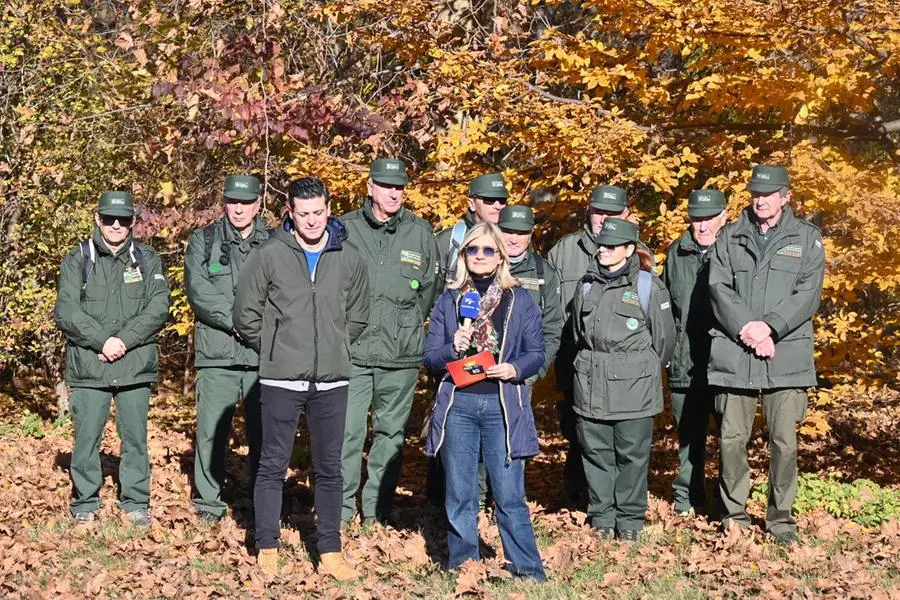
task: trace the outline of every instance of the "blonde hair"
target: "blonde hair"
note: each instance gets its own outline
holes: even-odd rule
[[[501,256],[501,260],[495,273],[501,289],[505,290],[518,286],[520,282],[510,272],[508,251],[498,227],[491,223],[479,223],[469,229],[460,247],[456,263],[456,271],[454,277],[447,285],[447,289],[461,289],[471,278],[465,259],[465,249],[472,240],[485,235],[490,237]]]

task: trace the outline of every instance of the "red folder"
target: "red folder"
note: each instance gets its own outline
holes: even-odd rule
[[[447,369],[451,376],[457,388],[462,388],[473,384],[487,378],[486,369],[497,364],[492,353],[488,351],[481,351],[483,352],[447,363]]]

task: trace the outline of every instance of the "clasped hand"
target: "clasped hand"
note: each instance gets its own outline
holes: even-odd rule
[[[754,350],[755,354],[761,358],[773,358],[775,355],[775,345],[772,336],[772,331],[768,324],[762,321],[751,321],[744,325],[739,333],[741,341]]]
[[[98,359],[102,362],[112,362],[121,358],[127,352],[127,348],[119,338],[111,337],[103,345],[102,352],[98,354]]]

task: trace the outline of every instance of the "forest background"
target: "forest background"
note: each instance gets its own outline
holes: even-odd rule
[[[327,181],[339,214],[359,206],[370,160],[391,155],[407,160],[414,178],[406,193],[408,205],[440,230],[464,212],[467,181],[483,172],[502,171],[510,183],[513,203],[527,203],[535,190],[543,190],[536,246],[545,253],[563,234],[580,228],[591,188],[607,182],[626,187],[646,240],[661,262],[665,249],[685,228],[687,192],[704,186],[725,190],[733,216],[750,200],[744,185],[753,163],[784,163],[791,171],[794,209],[821,227],[828,258],[822,307],[816,319],[816,360],[821,380],[802,430],[805,442],[829,449],[812,468],[848,482],[858,476],[897,486],[898,343],[900,285],[900,6],[891,0],[705,0],[688,4],[666,0],[608,0],[503,2],[487,0],[322,1],[134,0],[9,0],[0,9],[0,375],[8,422],[50,421],[60,385],[64,343],[51,318],[59,260],[90,232],[97,198],[106,189],[129,189],[142,209],[135,233],[160,252],[173,290],[171,319],[160,339],[162,368],[160,392],[181,410],[192,411],[192,315],[184,294],[182,256],[189,231],[218,217],[224,176],[237,172],[252,172],[264,182],[264,206],[271,219],[281,214],[287,181],[311,173]],[[552,421],[552,397],[542,407]]]

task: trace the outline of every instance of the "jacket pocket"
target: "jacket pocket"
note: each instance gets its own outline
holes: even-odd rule
[[[743,348],[726,336],[723,332],[716,328],[710,330],[711,340],[710,353],[709,372],[732,375],[737,375],[739,365],[746,352]]]
[[[233,341],[230,335],[222,331],[210,327],[198,321],[195,328],[195,351],[197,359],[216,360],[233,359]]]
[[[592,403],[592,380],[590,352],[586,351],[577,355],[573,364],[574,374],[574,405],[584,412],[590,412]]]
[[[273,331],[272,338],[269,351],[269,362],[272,364],[273,360],[274,351],[281,322],[281,319],[276,319]]]
[[[655,386],[659,387],[659,361],[651,357],[638,358],[617,356],[606,361],[606,374],[608,397],[608,409],[610,413],[629,413],[650,410],[654,405],[657,395]]]
[[[767,361],[770,378],[809,374],[814,376],[815,370],[813,359],[813,341],[811,331],[805,330],[808,326],[804,324],[801,328],[792,332],[776,343],[776,359]],[[798,381],[797,385],[803,385],[804,381]]]
[[[422,356],[424,348],[424,332],[423,321],[417,307],[395,309],[397,316],[397,326],[394,332],[397,354],[394,358],[399,358]]]

